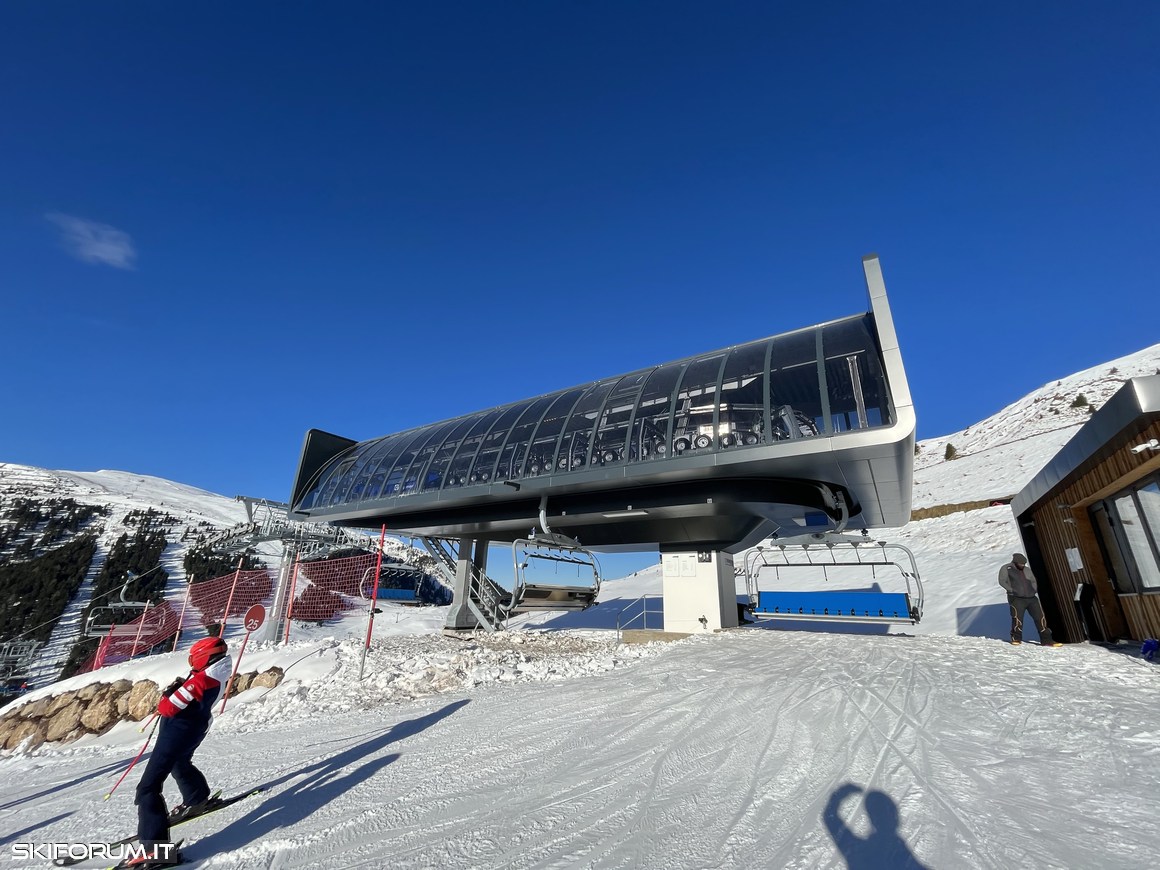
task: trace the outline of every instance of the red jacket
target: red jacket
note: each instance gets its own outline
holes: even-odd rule
[[[229,680],[232,670],[232,660],[228,655],[203,670],[193,672],[182,685],[168,695],[162,695],[158,705],[158,712],[161,716],[179,721],[208,725],[211,718],[213,705],[220,695],[222,688]]]

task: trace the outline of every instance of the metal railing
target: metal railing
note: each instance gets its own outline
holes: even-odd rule
[[[473,568],[468,583],[468,606],[489,634],[502,630],[506,625],[511,605],[510,594],[483,573]]]
[[[628,629],[636,620],[642,620],[642,628],[647,630],[648,615],[651,613],[659,616],[663,628],[663,596],[653,596],[660,598],[662,606],[659,610],[648,610],[648,594],[635,599],[620,610],[617,615],[616,632],[617,645],[621,643],[622,631]],[[624,613],[638,604],[642,605],[640,612],[623,620]]]

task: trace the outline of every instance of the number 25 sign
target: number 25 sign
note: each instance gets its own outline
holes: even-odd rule
[[[247,632],[254,632],[262,626],[265,618],[265,608],[260,604],[253,604],[247,611],[244,618],[244,626]]]
[[[246,633],[236,660],[234,664],[232,680],[238,671],[250,634],[262,626],[265,618],[265,608],[260,604],[254,604],[246,611],[243,622]],[[219,716],[225,711],[229,693],[223,692],[222,704],[219,710]]]

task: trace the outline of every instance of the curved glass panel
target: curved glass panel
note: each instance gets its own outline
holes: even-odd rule
[[[501,407],[476,416],[472,425],[461,441],[451,462],[444,488],[464,486],[470,482],[470,469],[488,432],[504,410]]]
[[[707,451],[715,446],[714,420],[717,406],[717,386],[725,356],[721,352],[693,361],[688,367],[682,380],[674,410],[673,441],[673,454],[680,455],[689,451],[698,452]]]
[[[465,434],[479,420],[479,415],[474,415],[460,420],[449,432],[441,444],[434,452],[433,457],[424,475],[423,489],[441,488],[445,483],[445,479],[448,467],[460,444]]]
[[[592,439],[598,416],[609,394],[618,381],[614,379],[591,385],[577,402],[563,432],[557,460],[557,465],[565,458],[570,469],[577,469],[584,467],[587,463]],[[598,464],[598,460],[593,456],[593,465]]]
[[[623,376],[617,383],[601,412],[592,459],[593,465],[610,465],[625,461],[625,449],[629,439],[629,428],[640,394],[653,370],[647,370]]]
[[[651,372],[644,383],[632,427],[631,439],[642,461],[664,458],[669,455],[671,447],[668,430],[672,393],[685,366],[683,361],[661,366]]]
[[[877,346],[872,336],[868,316],[827,325],[823,329],[823,346],[830,413],[834,433],[891,424],[890,398]]]
[[[722,377],[717,434],[718,445],[722,448],[756,445],[765,441],[764,418],[765,366],[769,340],[764,340],[740,346],[730,351]]]
[[[469,483],[474,484],[488,483],[492,480],[499,455],[512,427],[533,402],[531,399],[512,405],[503,410],[501,415],[492,428],[485,434],[478,453],[469,473]]]
[[[362,500],[366,495],[370,470],[376,467],[382,457],[389,449],[398,436],[394,436],[362,443],[355,448],[360,454],[353,467],[345,474],[342,481],[332,497],[332,504],[347,504]]]
[[[330,473],[329,478],[319,500],[320,506],[332,506],[339,503],[339,493],[349,488],[354,478],[354,472],[360,457],[357,445],[352,451],[344,456]]]
[[[316,479],[302,500],[302,509],[326,506],[336,490],[343,475],[343,470],[350,467],[357,458],[353,451],[357,451],[357,445],[352,447],[330,460],[326,467],[320,470]]]
[[[525,472],[525,464],[529,457],[530,441],[535,430],[550,404],[556,399],[558,394],[539,397],[527,405],[526,409],[508,435],[508,439],[500,452],[499,460],[493,474],[493,480],[518,480]]]
[[[571,413],[577,402],[585,392],[585,388],[575,388],[559,395],[552,403],[544,417],[535,431],[527,467],[524,473],[532,475],[548,473],[556,469],[556,450],[560,435]],[[567,470],[569,466],[568,454],[563,454],[559,470]]]
[[[367,479],[367,490],[363,495],[363,499],[376,499],[383,494],[383,486],[386,482],[386,470],[391,466],[394,454],[403,448],[404,434],[398,434],[387,438],[383,438],[378,450],[368,463],[365,472]]]
[[[440,481],[429,476],[427,470],[436,450],[459,421],[453,420],[431,426],[427,430],[428,436],[417,449],[410,466],[403,475],[402,492],[407,493],[437,487]]]
[[[387,475],[401,451],[418,435],[416,429],[411,431],[397,434],[386,440],[385,448],[378,457],[376,462],[372,465],[368,465],[368,483],[365,498],[370,499],[376,498],[386,494],[386,485]]]
[[[405,440],[400,450],[394,456],[394,461],[389,467],[386,477],[383,493],[388,496],[400,494],[403,490],[404,480],[418,450],[430,435],[432,427],[425,427],[414,431]],[[386,470],[388,466],[385,461],[381,467]]]
[[[817,329],[811,328],[774,338],[769,375],[769,391],[772,441],[811,437],[825,431],[825,426],[817,354]]]

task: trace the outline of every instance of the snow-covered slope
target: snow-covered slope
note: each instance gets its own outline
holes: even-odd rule
[[[246,521],[244,506],[231,498],[194,487],[159,478],[126,472],[105,470],[91,472],[55,471],[9,463],[0,463],[0,489],[8,498],[22,495],[40,498],[72,498],[78,502],[111,507],[114,516],[151,508],[165,511],[182,521],[185,526],[195,528],[200,524],[222,528]],[[120,534],[125,528],[117,529],[115,522],[105,534]]]
[[[96,536],[96,551],[87,575],[58,620],[31,673],[34,685],[55,679],[82,633],[81,615],[91,600],[94,580],[121,535],[135,535],[137,516],[149,510],[169,515],[164,524],[167,544],[159,559],[173,586],[184,582],[183,558],[198,536],[215,533],[245,521],[245,508],[237,501],[190,486],[158,478],[118,471],[75,472],[56,471],[0,462],[0,505],[10,505],[17,499],[29,499],[41,504],[69,500],[102,508],[101,513],[88,522],[83,531]]]
[[[1012,496],[1020,490],[1073,435],[1092,413],[1107,401],[1129,378],[1160,373],[1160,344],[1049,383],[976,424],[949,435],[921,441],[915,463],[914,508]],[[958,457],[951,462],[944,459],[948,443],[954,447]]]
[[[247,651],[245,668],[289,667],[282,687],[245,692],[220,716],[197,757],[213,783],[231,792],[265,783],[268,792],[180,830],[193,866],[223,868],[391,867],[824,868],[1152,868],[1160,848],[1154,813],[1160,770],[1155,712],[1160,671],[1128,646],[1011,647],[999,641],[1006,626],[995,571],[1019,544],[1009,506],[949,513],[876,534],[914,549],[927,587],[927,615],[905,637],[776,630],[767,624],[670,643],[617,648],[611,628],[640,595],[660,595],[660,566],[605,583],[600,605],[583,613],[531,618],[507,634],[465,643],[437,634],[446,609],[388,607],[377,619],[364,680],[358,681],[363,617],[302,633],[290,647],[263,646]],[[1099,406],[1125,378],[1160,369],[1159,345],[1046,386],[967,430],[921,443],[916,463],[916,506],[954,505],[1010,496],[1024,485],[1087,417],[1075,395]],[[125,723],[102,737],[0,757],[0,776],[10,786],[0,805],[8,842],[0,866],[21,866],[10,844],[78,841],[121,834],[133,828],[131,781],[108,802],[100,800],[143,739]],[[111,673],[169,677],[182,668],[179,654],[128,664]],[[962,458],[943,459],[949,441]]]
[[[154,477],[119,471],[76,472],[51,470],[0,462],[0,504],[11,504],[15,499],[26,498],[41,503],[70,499],[78,503],[102,508],[102,513],[89,522],[83,531],[96,535],[96,553],[88,573],[77,594],[73,596],[42,650],[31,676],[35,685],[56,678],[82,632],[81,615],[91,599],[93,582],[117,540],[123,535],[133,536],[136,530],[134,516],[150,510],[169,515],[164,524],[167,543],[159,561],[174,587],[184,582],[183,560],[188,548],[195,543],[199,535],[209,535],[247,521],[244,506],[235,500],[190,486]]]

